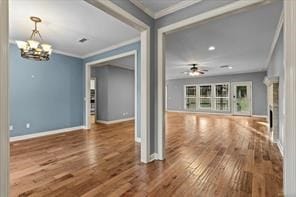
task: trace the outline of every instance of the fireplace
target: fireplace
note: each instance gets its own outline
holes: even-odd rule
[[[273,112],[270,108],[269,113],[269,125],[270,131],[272,131],[273,125]]]
[[[268,117],[267,116],[269,130],[271,133],[271,135],[270,135],[273,141],[277,141],[279,138],[279,78],[277,77],[271,77],[267,78],[267,76],[264,81],[267,87],[268,99],[267,109]]]

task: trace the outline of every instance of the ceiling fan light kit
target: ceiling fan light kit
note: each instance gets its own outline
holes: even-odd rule
[[[202,70],[198,67],[196,66],[199,64],[190,64],[188,65],[193,67],[191,67],[189,72],[184,72],[184,74],[186,74],[190,76],[197,76],[205,74],[205,72],[209,71],[207,70]]]
[[[48,61],[52,52],[52,46],[48,44],[43,43],[43,40],[39,31],[37,27],[37,24],[42,22],[43,21],[39,18],[33,16],[29,18],[35,23],[35,27],[32,31],[32,33],[30,37],[27,41],[21,41],[17,40],[16,42],[18,47],[19,48],[21,53],[21,57],[28,59],[39,61]],[[38,40],[39,37],[40,42],[36,40]]]

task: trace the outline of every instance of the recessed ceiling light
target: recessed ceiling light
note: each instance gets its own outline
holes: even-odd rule
[[[228,66],[228,69],[232,69],[233,67],[232,66]]]
[[[213,46],[211,46],[207,49],[210,51],[216,50],[215,49],[215,47]]]

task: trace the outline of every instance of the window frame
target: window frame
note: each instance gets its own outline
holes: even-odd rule
[[[212,83],[207,83],[203,84],[199,84],[197,85],[198,89],[197,87],[198,91],[198,105],[197,105],[199,110],[206,111],[212,111],[213,106],[212,103],[213,105],[212,99],[213,101],[213,88]],[[202,86],[211,86],[211,93],[210,97],[205,97],[201,97],[200,93],[200,87]],[[200,102],[201,98],[203,99],[204,98],[208,98],[210,99],[211,107],[207,108],[206,107],[202,107],[200,106]]]
[[[197,93],[198,95],[197,85],[195,84],[187,84],[185,85],[184,86],[184,98],[183,96],[184,100],[184,110],[188,111],[192,111],[192,109],[188,109],[187,106],[187,99],[189,98],[195,98],[196,104],[196,106],[194,110],[195,112],[197,109],[197,102],[198,98]],[[192,87],[193,85],[196,89],[196,93],[195,91],[196,94],[195,97],[193,96],[187,96],[187,87]]]
[[[212,98],[213,104],[213,111],[220,112],[230,112],[231,110],[231,98],[230,93],[231,89],[230,82],[218,82],[220,83],[215,83],[213,84],[214,88],[214,93]],[[228,85],[228,96],[226,97],[217,97],[216,92],[216,86],[219,85]],[[226,110],[218,110],[216,106],[216,100],[217,98],[228,99],[228,109]]]

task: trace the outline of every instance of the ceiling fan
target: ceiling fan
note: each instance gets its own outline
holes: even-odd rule
[[[198,64],[189,64],[190,67],[191,65],[190,71],[184,72],[182,73],[192,76],[196,76],[200,75],[204,74],[206,74],[204,73],[209,71],[205,69],[200,69],[198,66]]]

